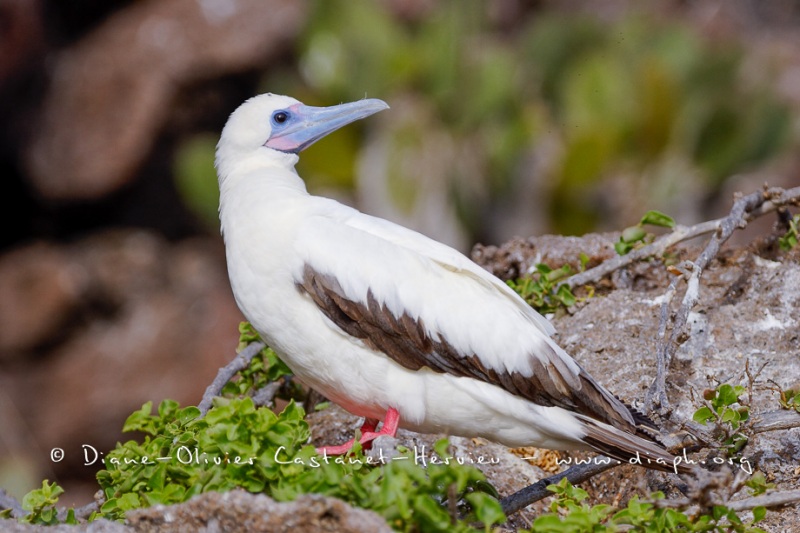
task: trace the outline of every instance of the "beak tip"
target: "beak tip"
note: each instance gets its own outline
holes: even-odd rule
[[[377,109],[378,107],[377,111],[384,111],[382,110],[390,109],[390,106],[384,101],[380,99],[372,98],[366,100],[370,101]]]

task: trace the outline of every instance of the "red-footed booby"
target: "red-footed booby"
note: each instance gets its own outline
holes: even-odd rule
[[[485,438],[509,446],[596,450],[620,461],[632,461],[659,470],[690,470],[653,439],[657,428],[645,416],[628,407],[597,382],[551,339],[554,327],[501,281],[455,250],[414,231],[307,192],[305,184],[295,170],[299,152],[340,127],[388,108],[382,100],[370,99],[328,107],[309,107],[290,97],[268,94],[252,97],[233,112],[223,130],[215,155],[220,187],[220,216],[232,289],[239,308],[265,340],[301,380],[352,413],[365,418],[360,443],[367,445],[380,434],[394,435],[399,426],[418,432]],[[319,449],[320,453],[341,454],[350,450],[353,442]]]

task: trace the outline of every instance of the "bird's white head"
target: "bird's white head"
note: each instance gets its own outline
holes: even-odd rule
[[[377,99],[368,99],[327,107],[317,107],[307,106],[293,98],[269,93],[250,98],[232,113],[225,126],[217,146],[216,163],[221,181],[234,170],[236,166],[256,158],[262,163],[272,164],[290,169],[298,162],[298,153],[326,135],[354,121],[361,119],[388,108],[387,103]]]

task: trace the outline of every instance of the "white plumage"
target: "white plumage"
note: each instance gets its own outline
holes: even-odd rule
[[[233,292],[241,311],[300,379],[349,411],[366,418],[368,430],[393,409],[399,414],[400,426],[420,432],[482,437],[512,446],[531,445],[557,449],[593,448],[623,460],[638,452],[671,463],[672,457],[637,428],[648,423],[601,387],[549,338],[554,328],[502,282],[455,250],[408,229],[362,213],[331,200],[310,195],[294,169],[300,150],[341,126],[388,107],[381,100],[368,100],[326,108],[308,107],[289,97],[266,94],[248,100],[229,117],[217,148],[217,164],[220,186],[220,216]]]

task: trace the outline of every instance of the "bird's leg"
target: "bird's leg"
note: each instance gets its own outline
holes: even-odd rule
[[[359,441],[363,449],[370,449],[372,441],[380,436],[387,435],[393,437],[395,436],[399,425],[400,419],[399,412],[395,409],[390,407],[387,411],[383,424],[380,430],[375,432],[379,420],[366,418],[361,428],[361,436]],[[342,445],[334,446],[325,446],[317,448],[317,453],[331,456],[336,455],[343,455],[350,451],[355,442],[355,438]]]
[[[344,455],[351,449],[355,442],[355,437],[344,444],[332,446],[323,446],[316,449],[317,453],[322,454],[326,454],[331,456],[338,455]],[[365,418],[360,430],[363,439],[364,435],[374,433],[380,420]],[[365,443],[369,446],[369,442]]]

